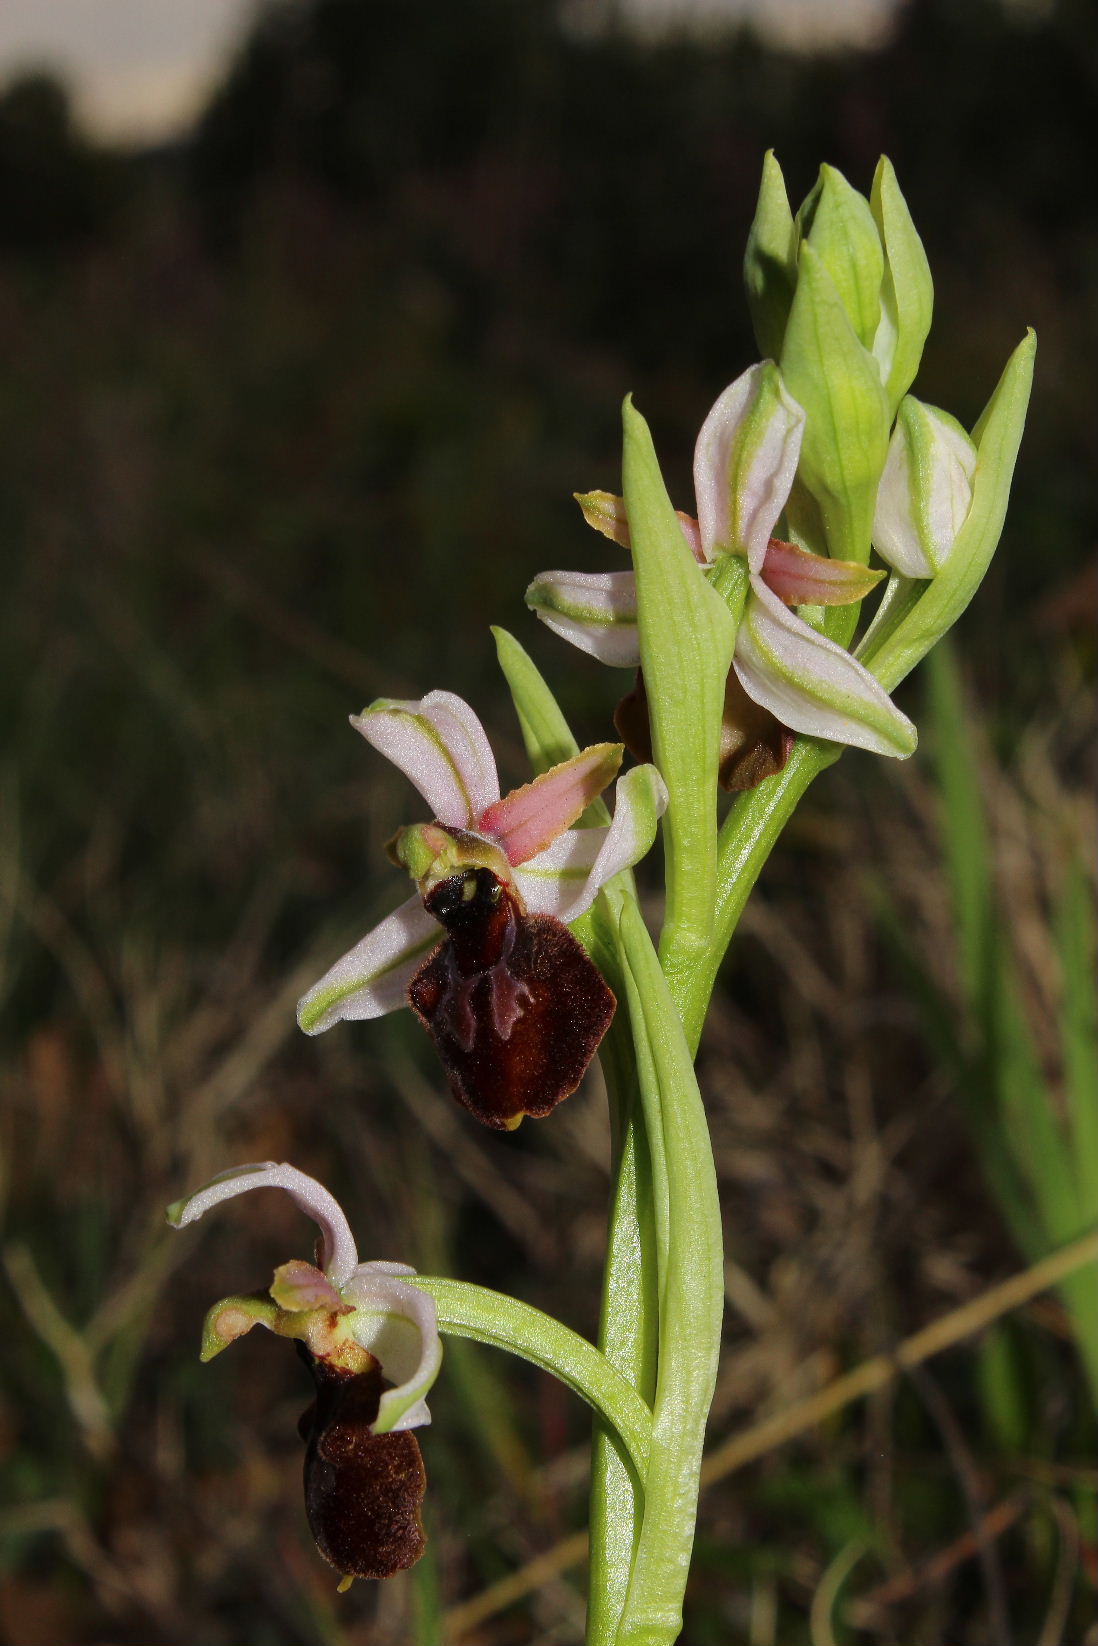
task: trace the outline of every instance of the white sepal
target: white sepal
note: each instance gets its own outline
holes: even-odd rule
[[[526,603],[552,631],[606,664],[622,667],[637,667],[640,656],[637,630],[635,580],[632,571],[593,573],[554,571],[539,574],[526,589]]]
[[[957,422],[947,414],[908,395],[900,405],[877,495],[873,532],[873,545],[884,560],[907,577],[926,579],[934,576],[944,566],[971,505],[977,454],[975,445]]]
[[[370,743],[403,771],[427,802],[438,821],[450,828],[474,829],[483,810],[501,797],[493,753],[482,725],[472,708],[455,694],[435,690],[416,702],[380,699],[350,722]]]
[[[878,682],[847,651],[810,627],[792,611],[758,578],[754,578],[738,635],[734,663],[735,672],[748,695],[793,731],[899,758],[908,757],[916,748],[917,734],[913,724],[897,709]]]
[[[418,966],[443,935],[437,922],[426,912],[417,893],[384,919],[332,966],[298,1003],[297,1016],[300,1027],[308,1034],[317,1035],[339,1021],[371,1019],[405,1006],[407,985]]]
[[[264,1188],[278,1188],[287,1192],[302,1211],[316,1224],[321,1236],[320,1267],[335,1287],[340,1290],[359,1266],[356,1245],[345,1215],[335,1198],[319,1182],[287,1163],[261,1162],[237,1166],[220,1174],[195,1193],[168,1208],[168,1219],[176,1228],[182,1228],[202,1217],[212,1207],[248,1191]]]
[[[431,1418],[425,1398],[439,1373],[442,1356],[435,1299],[406,1281],[416,1270],[402,1264],[376,1261],[360,1264],[343,1289],[343,1299],[354,1308],[352,1330],[355,1340],[379,1360],[385,1380],[395,1386],[382,1393],[377,1417],[370,1429],[380,1435],[430,1424]]]
[[[760,571],[768,543],[788,498],[797,467],[805,419],[803,410],[789,395],[773,360],[754,364],[719,396],[698,433],[694,458],[694,478],[702,551],[709,562],[721,550],[745,554],[752,572]]]

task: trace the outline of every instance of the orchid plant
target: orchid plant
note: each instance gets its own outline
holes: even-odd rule
[[[431,817],[397,831],[388,852],[416,890],[330,969],[299,1003],[299,1023],[309,1035],[409,1006],[431,1036],[454,1097],[473,1118],[499,1131],[548,1114],[576,1088],[599,1048],[608,1093],[613,1185],[599,1344],[517,1300],[462,1281],[420,1276],[396,1262],[360,1263],[345,1217],[325,1189],[287,1164],[237,1167],[170,1210],[178,1227],[242,1192],[272,1187],[288,1192],[321,1231],[316,1259],[284,1262],[266,1293],[222,1299],[206,1317],[204,1359],[258,1323],[296,1341],[314,1377],[317,1398],[304,1419],[306,1511],[320,1551],[348,1580],[395,1572],[419,1558],[424,1471],[414,1431],[430,1421],[424,1398],[440,1368],[440,1331],[502,1347],[557,1375],[595,1410],[587,1646],[664,1646],[678,1638],[693,1539],[705,1427],[717,1370],[724,1296],[721,1214],[706,1115],[692,1064],[717,971],[751,887],[806,787],[849,746],[899,759],[914,752],[917,732],[890,694],[962,612],[981,581],[999,537],[1030,391],[1035,339],[1022,340],[973,430],[909,394],[930,324],[933,286],[923,249],[888,161],[881,160],[867,200],[828,166],[794,217],[776,159],[768,155],[745,263],[746,288],[761,356],[716,399],[694,451],[695,515],[675,512],[643,417],[625,401],[622,497],[595,491],[578,497],[587,521],[631,554],[631,570],[542,574],[526,601],[549,628],[602,661],[637,673],[615,719],[622,741],[579,749],[545,679],[511,634],[493,631],[534,777],[503,797],[488,739],[471,706],[448,692],[374,704],[351,724],[413,782]],[[658,939],[650,937],[631,873],[662,831],[665,891]],[[861,604],[881,587],[875,613],[862,623]],[[618,776],[625,743],[640,763]],[[719,789],[735,793],[721,818]]]

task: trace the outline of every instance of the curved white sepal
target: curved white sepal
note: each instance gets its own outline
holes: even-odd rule
[[[553,571],[539,574],[526,589],[526,603],[552,631],[606,664],[621,667],[638,667],[640,656],[636,619],[635,575],[630,571],[596,573]]]
[[[443,933],[433,918],[426,912],[418,894],[410,898],[339,959],[299,1002],[297,1012],[299,1026],[308,1034],[317,1035],[341,1020],[364,1020],[384,1015],[406,1004],[405,992],[412,975],[431,948],[441,940]]]
[[[667,790],[655,766],[645,765],[631,769],[616,783],[615,810],[611,825],[594,828],[569,830],[548,848],[515,871],[515,881],[529,911],[552,914],[566,923],[578,918],[591,905],[599,889],[617,873],[641,860],[654,843],[658,820],[667,806]]]
[[[335,1198],[319,1182],[287,1163],[261,1162],[238,1166],[220,1174],[193,1195],[172,1205],[168,1210],[168,1219],[177,1228],[184,1227],[200,1218],[212,1207],[248,1191],[263,1188],[278,1188],[288,1193],[302,1211],[316,1224],[321,1236],[320,1266],[333,1285],[341,1290],[359,1266],[357,1250],[347,1219]]]
[[[977,453],[972,440],[951,416],[908,395],[901,404],[878,489],[873,529],[873,544],[882,558],[906,577],[931,579],[946,562],[971,506]]]
[[[443,1356],[434,1299],[405,1279],[416,1271],[404,1265],[379,1261],[359,1264],[343,1288],[343,1299],[355,1309],[352,1331],[356,1341],[379,1360],[385,1380],[395,1386],[382,1393],[377,1420],[371,1425],[372,1433],[381,1434],[419,1427],[432,1421],[425,1399],[438,1374]]]
[[[760,571],[767,544],[789,495],[797,467],[805,419],[803,409],[789,396],[775,362],[766,360],[749,368],[717,398],[699,433],[694,453],[694,480],[702,549],[709,562],[720,549],[746,554],[751,571]]]
[[[913,724],[899,711],[874,677],[845,650],[814,630],[793,612],[758,578],[754,578],[738,635],[733,667],[747,694],[793,731],[899,758],[908,757],[916,748],[917,734]]]
[[[373,746],[399,767],[417,788],[440,823],[451,828],[474,829],[483,810],[499,798],[499,784],[494,758],[485,732],[473,709],[455,694],[435,690],[416,702],[380,699],[350,722]]]

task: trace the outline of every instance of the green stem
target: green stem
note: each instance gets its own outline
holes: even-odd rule
[[[615,1428],[638,1475],[643,1478],[648,1462],[652,1430],[651,1412],[641,1396],[589,1341],[544,1312],[488,1288],[441,1277],[414,1276],[409,1280],[436,1300],[440,1330],[509,1351],[554,1374]]]
[[[644,1510],[626,1602],[616,1638],[617,1646],[670,1646],[682,1628],[682,1607],[693,1545],[702,1450],[719,1357],[723,1299],[722,1228],[716,1175],[704,1108],[674,1000],[637,906],[629,901],[622,906],[620,930],[641,1097],[648,1136],[662,1137],[670,1218],[659,1278],[660,1339],[650,1458],[645,1480]]]
[[[728,814],[718,836],[717,892],[713,931],[707,950],[688,971],[673,971],[667,979],[682,1018],[686,1040],[692,1051],[696,1051],[718,971],[751,890],[794,809],[815,777],[840,757],[842,746],[799,736],[784,770],[739,797]]]
[[[611,1138],[611,1195],[599,1341],[601,1352],[650,1405],[654,1396],[658,1347],[658,1303],[652,1156],[636,1093],[636,1065],[627,1013],[620,1007],[599,1052],[607,1088]],[[587,1646],[612,1646],[626,1599],[644,1496],[613,1429],[596,1419],[593,1444],[589,1526],[590,1534]],[[583,923],[582,939],[620,1000],[625,988],[617,930],[618,914],[624,895],[633,896],[631,890],[606,890]]]

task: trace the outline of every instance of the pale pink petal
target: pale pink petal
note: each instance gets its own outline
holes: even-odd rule
[[[343,1290],[344,1299],[356,1308],[352,1328],[356,1341],[380,1361],[386,1381],[396,1386],[384,1391],[372,1432],[379,1434],[414,1428],[432,1421],[424,1398],[438,1375],[442,1356],[435,1300],[406,1279],[416,1271],[396,1263],[373,1262],[360,1264]]]
[[[339,1310],[342,1306],[341,1296],[321,1270],[301,1259],[294,1259],[276,1268],[270,1291],[271,1298],[282,1309],[289,1312],[305,1312],[320,1308]]]
[[[539,574],[527,588],[525,601],[547,627],[582,650],[613,666],[636,668],[639,663],[639,642],[636,623],[635,575],[630,571],[599,573],[554,571]]]
[[[765,583],[787,605],[831,605],[848,604],[861,600],[874,588],[884,575],[883,571],[871,569],[861,563],[838,560],[814,554],[798,545],[772,538],[769,542],[761,574]]]
[[[367,740],[404,772],[427,802],[438,821],[451,828],[472,829],[484,808],[500,797],[494,758],[485,732],[473,709],[455,694],[437,690],[416,701],[379,700],[350,722]]]
[[[699,432],[694,455],[694,479],[702,549],[709,562],[719,550],[746,554],[752,572],[760,568],[767,544],[788,497],[796,471],[804,424],[804,411],[788,394],[772,360],[753,365],[719,396]]]
[[[582,511],[586,523],[601,534],[628,549],[631,539],[624,498],[599,490],[584,494],[573,494]]]
[[[344,1286],[359,1265],[356,1246],[344,1213],[336,1200],[320,1183],[287,1163],[263,1162],[238,1166],[219,1175],[197,1192],[168,1208],[168,1219],[176,1228],[182,1228],[202,1217],[212,1207],[246,1192],[263,1188],[278,1188],[287,1192],[302,1211],[316,1224],[321,1236],[320,1263],[325,1275],[338,1290]]]
[[[737,635],[734,669],[747,694],[793,731],[902,758],[912,754],[918,737],[912,723],[896,708],[878,682],[847,651],[817,632],[792,611],[756,576]]]
[[[575,822],[585,809],[616,777],[624,751],[621,744],[605,743],[589,747],[512,792],[488,808],[480,818],[479,829],[500,844],[512,866],[520,864],[539,853]]]
[[[608,826],[568,831],[542,852],[516,870],[514,879],[529,912],[549,913],[566,922],[576,919],[591,905],[599,889],[616,874],[640,860],[653,845],[658,821],[667,805],[667,791],[655,766],[645,765],[631,769],[616,783],[614,820]]]
[[[443,934],[416,894],[373,929],[354,948],[339,959],[298,1003],[298,1023],[307,1034],[316,1035],[342,1020],[363,1020],[380,1016],[406,1005],[405,992],[409,981],[428,951],[440,941]]]
[[[596,491],[586,494],[573,494],[580,506],[586,522],[606,537],[626,548],[631,548],[631,535],[624,498],[602,491]],[[688,545],[699,563],[706,564],[697,519],[680,510],[676,514]]]

